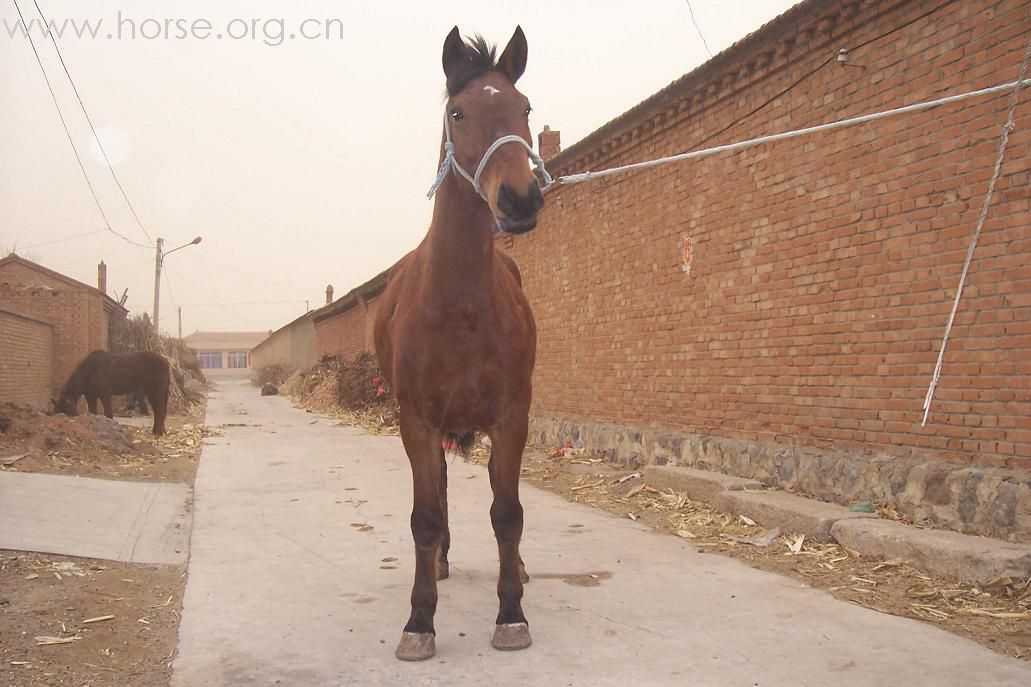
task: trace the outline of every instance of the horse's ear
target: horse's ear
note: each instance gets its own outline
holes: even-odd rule
[[[517,26],[513,35],[497,62],[497,68],[505,74],[514,85],[522,75],[526,66],[528,49],[526,38],[521,26]]]
[[[455,26],[448,35],[444,42],[442,58],[443,70],[448,79],[454,74],[461,64],[467,62],[469,58],[467,47],[464,42],[457,26]]]

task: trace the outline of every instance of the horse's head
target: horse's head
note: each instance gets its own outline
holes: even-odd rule
[[[457,163],[474,175],[492,145],[502,137],[515,135],[532,146],[528,118],[531,109],[528,99],[514,87],[526,67],[527,45],[525,36],[519,26],[501,56],[495,60],[495,49],[478,36],[471,45],[464,42],[456,26],[445,39],[442,62],[447,81],[448,97],[446,115]],[[527,232],[536,226],[538,212],[543,204],[543,196],[536,177],[529,167],[527,148],[517,142],[500,144],[490,155],[478,175],[479,189],[501,230],[515,234]]]
[[[70,416],[74,416],[78,415],[77,406],[77,398],[73,399],[71,393],[63,392],[56,398],[51,401],[56,412]]]

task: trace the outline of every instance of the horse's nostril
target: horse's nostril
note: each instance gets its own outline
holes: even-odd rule
[[[508,217],[518,219],[534,217],[543,205],[543,196],[537,184],[531,183],[525,195],[520,196],[508,184],[502,184],[498,192],[497,201],[498,209]]]

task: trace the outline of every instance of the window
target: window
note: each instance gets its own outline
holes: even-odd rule
[[[201,369],[218,369],[222,368],[222,351],[200,351],[198,354],[199,365]]]
[[[229,351],[227,354],[227,366],[231,369],[242,369],[248,367],[248,355],[247,351]]]

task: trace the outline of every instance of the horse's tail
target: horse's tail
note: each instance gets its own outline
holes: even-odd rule
[[[464,432],[462,433],[448,433],[445,438],[444,445],[445,450],[459,453],[464,456],[468,456],[472,447],[475,442],[475,432]]]

